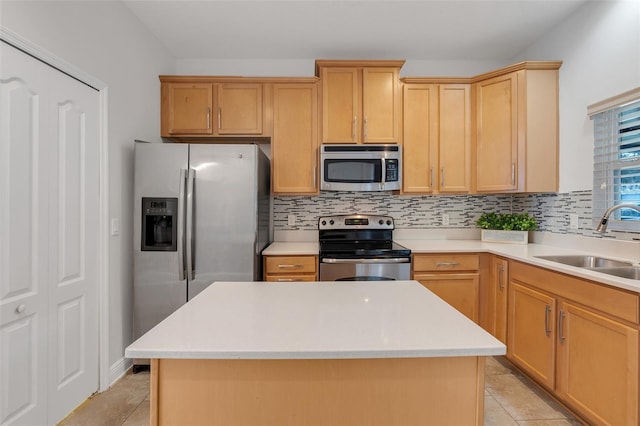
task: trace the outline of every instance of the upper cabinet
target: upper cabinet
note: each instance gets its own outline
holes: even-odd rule
[[[471,190],[471,115],[470,84],[442,84],[422,83],[420,79],[405,79],[403,90],[403,193],[465,193]]]
[[[401,143],[401,96],[399,80],[399,71],[405,61],[360,61],[316,60],[316,74],[321,78],[322,92],[322,143]]]
[[[263,84],[255,82],[245,82],[219,81],[210,77],[189,77],[161,76],[161,136],[165,137],[198,136],[264,136],[263,118],[264,114]]]
[[[303,81],[273,84],[273,134],[271,146],[272,192],[276,194],[290,194],[294,195],[309,194],[316,194],[318,190],[317,170],[318,158],[318,85],[316,80],[307,82]]]
[[[523,192],[556,192],[558,188],[558,71],[562,62],[523,62],[473,79],[473,94],[475,101],[475,190],[480,193]]]

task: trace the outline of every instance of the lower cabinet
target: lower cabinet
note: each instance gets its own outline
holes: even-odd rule
[[[413,258],[413,266],[412,277],[453,307],[477,323],[479,319],[479,289],[480,285],[479,272],[479,255],[475,254],[416,254]]]
[[[638,387],[639,375],[639,351],[638,328],[639,302],[638,295],[517,262],[510,262],[507,357],[515,364],[591,424],[614,425],[637,425],[639,418]]]
[[[264,281],[286,282],[301,281],[318,281],[318,257],[313,255],[299,255],[294,256],[264,256]]]
[[[485,293],[486,300],[483,300],[481,295],[481,313],[484,313],[482,326],[497,339],[506,344],[507,340],[507,306],[508,284],[508,260],[494,255],[484,255],[489,258],[488,263],[488,269],[481,271],[481,281],[484,279],[486,283],[481,282],[481,292]],[[482,276],[483,272],[487,277]]]

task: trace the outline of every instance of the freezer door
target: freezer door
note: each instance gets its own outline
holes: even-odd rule
[[[142,251],[143,242],[142,227],[142,213],[143,198],[170,198],[178,200],[176,208],[177,214],[174,226],[178,227],[184,220],[184,203],[181,196],[185,184],[181,172],[185,174],[188,167],[188,145],[178,144],[147,143],[136,142],[135,147],[134,190],[134,288],[133,292],[134,314],[134,338],[138,338],[186,302],[187,298],[187,280],[180,276],[181,269],[179,257],[183,250],[182,232],[178,232],[177,247],[175,251]]]
[[[186,244],[192,249],[191,256],[187,255],[187,268],[192,267],[193,279],[189,279],[188,298],[192,298],[214,281],[251,281],[255,280],[256,263],[255,248],[257,236],[258,181],[257,177],[258,163],[258,149],[256,145],[241,144],[207,145],[190,145],[190,174],[195,177],[193,184],[193,220],[187,219],[188,234],[194,239]]]

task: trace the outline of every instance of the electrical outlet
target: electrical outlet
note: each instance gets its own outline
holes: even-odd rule
[[[571,214],[569,215],[570,221],[570,229],[578,229],[579,227],[579,216],[576,214]]]
[[[450,217],[449,219],[449,214],[445,213],[442,216],[442,225],[449,225]]]
[[[288,217],[288,225],[290,226],[294,226],[296,223],[296,216],[292,214],[289,214]]]

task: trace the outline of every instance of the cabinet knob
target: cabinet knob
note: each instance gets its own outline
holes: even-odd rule
[[[25,311],[26,307],[26,305],[24,304],[20,304],[15,310],[16,313],[19,314]]]

